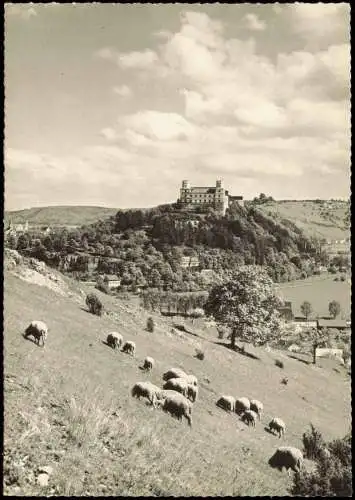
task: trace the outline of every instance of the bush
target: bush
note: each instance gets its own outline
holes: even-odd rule
[[[346,279],[347,278],[343,275],[340,276],[340,281],[344,282]]]
[[[109,294],[109,290],[110,291],[107,283],[100,275],[97,279],[96,285],[95,288],[104,293]]]
[[[195,357],[200,360],[204,360],[205,356],[204,352],[200,349],[196,349],[196,352]]]
[[[352,497],[352,462],[351,433],[342,439],[338,439],[326,444],[330,454],[329,458],[318,454],[316,461],[316,469],[312,472],[308,472],[304,469],[299,473],[294,475],[293,485],[291,489],[291,494],[295,496],[303,496],[332,497],[336,496],[343,497]],[[313,443],[313,448],[317,448],[319,444],[323,439],[320,433],[313,428],[313,436],[307,435]]]
[[[282,369],[284,368],[284,364],[283,362],[279,360],[275,360],[275,365],[280,368]]]
[[[96,315],[101,316],[103,307],[101,301],[95,294],[91,293],[87,295],[86,300],[86,305],[88,306],[89,310],[91,313]]]
[[[305,457],[311,460],[319,459],[321,450],[325,447],[325,443],[322,436],[320,432],[316,430],[314,426],[310,423],[311,431],[304,433],[302,439],[304,448],[303,452]]]
[[[152,317],[149,317],[147,320],[147,330],[150,332],[154,332],[155,326],[155,325],[154,321]]]

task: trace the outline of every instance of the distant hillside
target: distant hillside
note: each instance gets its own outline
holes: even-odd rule
[[[10,219],[15,224],[24,223],[27,221],[33,225],[76,225],[80,226],[86,224],[91,224],[98,221],[100,219],[104,219],[116,214],[118,210],[117,208],[113,208],[89,206],[54,206],[50,207],[45,207],[33,208],[22,210],[5,212],[5,220],[7,223]]]
[[[343,201],[316,200],[310,201],[298,200],[296,201],[273,201],[257,206],[267,215],[275,217],[278,220],[287,219],[295,224],[303,231],[306,236],[335,240],[344,239],[349,237],[349,231],[344,228],[344,218],[349,202]]]

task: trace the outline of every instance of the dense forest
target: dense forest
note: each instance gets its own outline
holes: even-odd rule
[[[261,212],[256,204],[252,203],[246,207],[235,204],[228,209],[226,215],[221,217],[210,208],[205,214],[180,211],[176,204],[162,205],[152,209],[119,211],[114,216],[74,230],[54,229],[50,234],[36,233],[9,234],[6,239],[7,245],[25,255],[34,257],[83,280],[96,280],[99,276],[105,287],[104,275],[117,275],[121,281],[121,288],[125,290],[152,289],[176,292],[191,292],[207,290],[211,284],[223,281],[239,266],[253,264],[265,266],[271,278],[277,283],[306,277],[315,273],[317,264],[327,264],[327,256],[320,251],[318,241],[307,238],[298,227],[286,219],[279,222]],[[188,267],[186,256],[195,259],[195,268]]]

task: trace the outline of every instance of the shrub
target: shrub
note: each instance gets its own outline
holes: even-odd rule
[[[109,294],[109,288],[107,283],[100,275],[97,279],[96,285],[95,288],[104,293]]]
[[[147,330],[150,332],[154,332],[155,326],[155,325],[154,321],[152,317],[149,317],[147,320]]]
[[[312,472],[308,472],[304,468],[300,473],[295,474],[292,487],[290,493],[295,496],[307,496],[332,497],[336,496],[345,497],[352,497],[352,462],[351,433],[342,439],[334,440],[326,445],[330,453],[329,457],[319,455],[316,461],[316,469]],[[316,447],[322,439],[322,435],[313,428],[315,437],[312,438]]]
[[[284,364],[283,362],[279,360],[275,360],[275,365],[280,368],[282,369],[284,368]]]
[[[323,438],[320,432],[316,430],[312,423],[310,425],[311,429],[310,432],[305,432],[302,437],[304,449],[303,451],[306,458],[312,460],[319,459],[321,450],[325,447],[325,443]]]
[[[93,293],[91,293],[87,295],[86,300],[86,305],[88,306],[89,310],[91,313],[96,315],[101,316],[103,307],[101,302],[99,298]]]
[[[200,349],[196,349],[196,352],[195,357],[200,360],[204,360],[205,356],[204,352]]]
[[[344,282],[346,279],[345,275],[341,275],[340,277],[340,281]]]

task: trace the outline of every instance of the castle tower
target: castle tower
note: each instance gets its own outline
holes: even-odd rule
[[[180,202],[183,203],[187,203],[188,201],[190,190],[190,184],[188,180],[183,180],[182,182],[182,186],[180,190]]]

